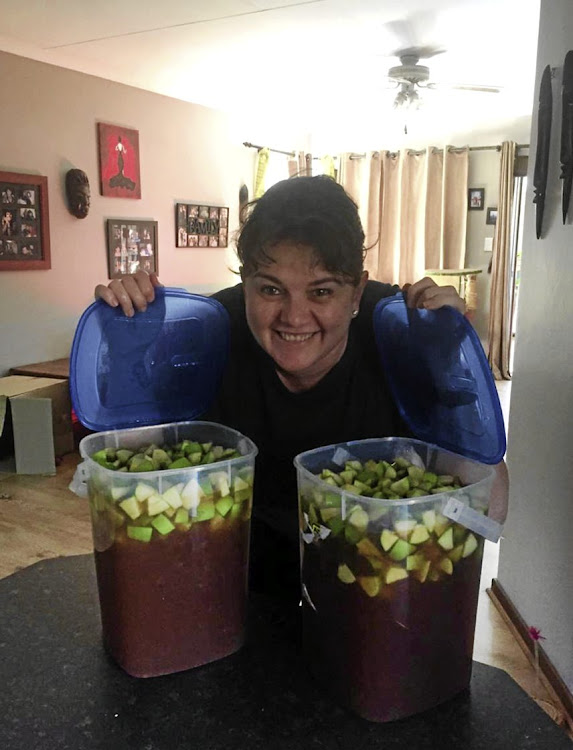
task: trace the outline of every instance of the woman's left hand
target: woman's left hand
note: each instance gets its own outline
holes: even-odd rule
[[[466,306],[465,302],[459,295],[455,287],[450,285],[444,286],[437,285],[430,277],[425,277],[414,284],[405,284],[402,289],[408,307],[433,310],[446,306],[450,306],[462,313],[466,313]]]

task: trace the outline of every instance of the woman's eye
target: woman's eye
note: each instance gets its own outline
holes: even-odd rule
[[[322,298],[331,296],[333,293],[333,289],[329,288],[318,288],[312,291],[316,297]]]
[[[275,286],[269,285],[265,285],[261,287],[261,293],[265,295],[271,296],[275,296],[279,294],[280,294],[280,290]]]

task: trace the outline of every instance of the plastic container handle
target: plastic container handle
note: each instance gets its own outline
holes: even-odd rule
[[[88,494],[87,480],[89,475],[89,471],[85,461],[78,464],[72,480],[69,485],[70,490],[80,497],[87,498],[89,493]]]
[[[443,515],[453,521],[462,525],[492,542],[497,543],[501,537],[503,526],[498,522],[466,505],[455,498],[448,498],[447,502],[442,510]]]

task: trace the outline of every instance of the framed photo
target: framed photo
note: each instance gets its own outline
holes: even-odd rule
[[[0,171],[0,271],[11,270],[46,270],[51,268],[47,177],[41,176]]]
[[[497,221],[498,207],[488,207],[487,210],[486,220],[486,224],[491,225],[495,225]]]
[[[139,136],[138,131],[109,124],[98,123],[99,166],[100,170],[100,191],[102,196],[141,199],[139,148]]]
[[[470,188],[468,191],[468,210],[484,210],[485,193],[485,189],[481,188]]]
[[[135,219],[107,219],[107,240],[108,274],[110,279],[118,278],[125,274],[131,274],[143,269],[149,273],[158,272],[157,243],[157,221],[150,221]]]
[[[176,203],[176,247],[210,247],[215,248],[228,247],[228,227],[229,211],[228,207],[221,207],[192,204]]]

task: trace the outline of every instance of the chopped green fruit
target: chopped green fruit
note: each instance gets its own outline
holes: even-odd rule
[[[164,500],[162,496],[156,493],[150,496],[147,500],[147,512],[149,516],[155,516],[166,511],[170,507],[168,503]]]
[[[345,539],[351,544],[356,544],[363,536],[363,532],[358,529],[354,526],[350,524],[345,524],[344,529]]]
[[[125,465],[134,454],[134,452],[130,450],[126,449],[118,449],[116,452],[116,457],[120,462],[120,463]]]
[[[156,489],[152,486],[141,482],[137,484],[134,493],[136,498],[141,502],[145,501],[152,495],[156,494]]]
[[[252,495],[252,489],[248,486],[245,490],[235,491],[234,497],[235,501],[240,502],[250,499]]]
[[[161,514],[154,518],[151,522],[152,526],[162,535],[166,535],[175,529],[174,525],[165,515]]]
[[[435,513],[435,520],[434,531],[437,536],[441,536],[447,528],[451,525],[451,520],[439,513]]]
[[[406,559],[406,568],[408,571],[421,569],[425,563],[426,559],[422,553],[414,553],[416,554],[409,555]]]
[[[454,523],[453,528],[453,538],[456,545],[464,542],[466,538],[468,532],[467,528],[458,523]]]
[[[338,516],[325,523],[331,530],[333,536],[337,536],[345,527],[345,524],[341,517]]]
[[[413,571],[413,575],[421,582],[419,583],[424,583],[426,580],[431,567],[431,563],[429,560],[425,560],[421,562],[419,567]]]
[[[228,495],[218,500],[215,504],[215,507],[218,513],[222,516],[226,516],[234,504],[232,499],[230,495]]]
[[[415,547],[408,542],[403,539],[399,539],[394,545],[390,551],[389,555],[393,560],[397,561],[401,561],[405,559],[410,554],[415,551]]]
[[[338,508],[327,507],[323,507],[320,512],[322,520],[325,523],[336,517],[339,517],[341,512]]]
[[[181,457],[168,464],[167,468],[170,470],[176,469],[180,469],[189,468],[191,465],[190,461],[185,457]]]
[[[419,524],[414,527],[410,536],[409,541],[412,544],[420,544],[426,541],[430,538],[430,534],[426,526],[422,524]]]
[[[454,563],[457,563],[461,559],[463,551],[464,545],[460,544],[452,549],[448,554],[449,559]]]
[[[153,450],[151,457],[158,467],[163,468],[167,467],[170,464],[171,460],[168,454],[162,449],[158,448]]]
[[[327,492],[324,498],[324,506],[327,507],[337,508],[341,508],[342,500],[340,495],[336,493],[331,492]]]
[[[227,474],[224,472],[217,472],[209,475],[213,488],[223,497],[230,495],[230,489]]]
[[[429,489],[436,486],[438,482],[438,478],[436,474],[432,472],[425,472],[423,476],[423,481],[427,484]]]
[[[444,557],[439,563],[439,568],[447,574],[450,575],[453,573],[453,564],[452,560],[448,557]]]
[[[170,507],[176,510],[182,506],[182,501],[181,494],[176,487],[171,487],[162,494],[164,501],[168,503]]]
[[[394,533],[388,529],[383,529],[380,540],[381,541],[381,545],[384,551],[389,551],[392,547],[399,539],[398,535]]]
[[[391,484],[390,488],[392,492],[398,495],[403,496],[409,491],[410,487],[410,483],[408,477],[404,477],[396,481]]]
[[[144,542],[149,542],[151,539],[153,531],[152,528],[148,527],[132,526],[127,526],[127,536],[132,539]]]
[[[468,557],[476,550],[478,546],[478,542],[475,536],[470,533],[467,538],[464,544],[462,553],[462,557]]]
[[[437,539],[438,543],[445,551],[452,550],[454,546],[453,535],[453,530],[451,527],[445,530],[442,535]]]
[[[156,469],[155,464],[154,466],[153,461],[147,458],[144,458],[137,462],[132,460],[129,467],[129,472],[142,472],[155,471]]]
[[[416,520],[412,518],[404,519],[397,520],[394,524],[394,528],[397,534],[402,538],[407,540],[412,532],[416,525]]]
[[[361,576],[356,579],[368,596],[373,597],[377,596],[380,592],[381,584],[380,579],[376,576]]]
[[[205,443],[201,443],[201,448],[205,454],[206,453],[207,453],[212,450],[210,449],[213,447],[213,443],[211,442],[207,442]]]
[[[417,481],[422,481],[425,473],[423,468],[421,467],[411,465],[407,469],[408,475],[410,480]]]
[[[217,461],[222,458],[224,452],[224,448],[221,446],[214,446],[212,450],[215,461]]]
[[[348,518],[348,523],[358,530],[364,532],[368,526],[369,520],[368,514],[366,512],[361,506],[356,506],[351,512]]]
[[[337,576],[340,581],[346,584],[355,583],[356,578],[350,569],[346,564],[339,564],[338,569]]]
[[[358,472],[362,470],[362,465],[360,461],[354,460],[350,460],[345,463],[345,468],[346,470],[350,469],[355,471]]]
[[[189,514],[187,509],[180,507],[176,512],[174,519],[175,524],[185,524],[189,522]]]
[[[130,487],[111,487],[110,493],[112,500],[116,501],[121,499],[121,498],[126,496],[130,491]]]
[[[204,521],[209,520],[213,518],[215,514],[215,503],[211,500],[203,499],[199,504],[197,508],[197,512],[195,520],[200,521]]]
[[[132,496],[119,503],[119,505],[126,514],[133,520],[137,519],[141,515],[142,511],[139,503],[135,496]]]
[[[356,545],[358,552],[362,555],[366,557],[375,557],[382,558],[382,552],[376,546],[368,537],[364,537]]]
[[[438,478],[438,484],[442,486],[451,485],[454,483],[454,477],[450,475],[439,475]]]
[[[209,464],[214,462],[215,460],[214,456],[213,451],[207,451],[203,456],[200,463],[203,464]]]
[[[391,466],[392,465],[388,466],[383,476],[387,479],[395,480],[397,477],[397,473],[395,469]]]
[[[235,493],[241,490],[249,490],[249,484],[242,479],[239,475],[236,475],[233,480],[233,489]]]
[[[202,452],[198,451],[200,452],[190,453],[187,457],[191,465],[194,466],[200,464],[203,456]]]
[[[398,581],[408,578],[408,572],[404,568],[400,567],[393,566],[387,570],[385,580],[387,584],[391,584]]]
[[[357,473],[354,469],[347,469],[342,472],[340,472],[339,476],[343,484],[352,484],[352,483],[356,477]]]

